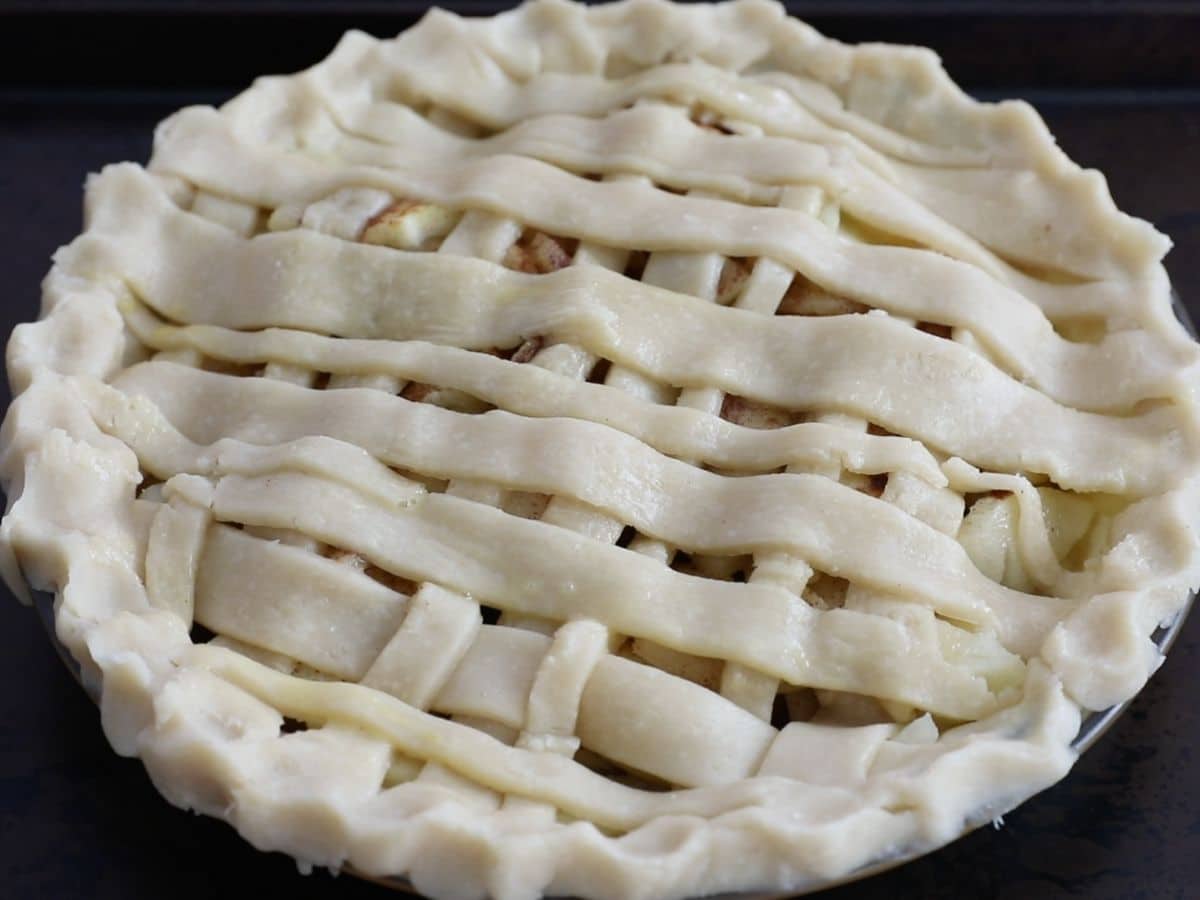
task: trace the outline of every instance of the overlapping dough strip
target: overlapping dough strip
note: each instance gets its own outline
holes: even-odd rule
[[[480,731],[464,728],[428,715],[379,692],[353,684],[308,682],[282,675],[226,650],[201,646],[191,650],[191,658],[206,669],[264,699],[285,714],[350,724],[383,736],[399,750],[416,758],[436,759],[493,789],[545,801],[566,812],[605,827],[625,831],[664,814],[712,816],[724,811],[761,803],[769,798],[799,787],[782,779],[746,780],[730,785],[653,794],[621,785],[568,759],[549,754],[535,754],[507,746]]]
[[[793,604],[785,589],[717,581],[677,573],[652,558],[578,536],[553,526],[508,516],[487,506],[444,495],[430,495],[406,510],[387,509],[353,490],[302,474],[280,473],[267,477],[226,476],[217,482],[212,506],[217,519],[271,527],[288,527],[354,551],[379,566],[417,581],[433,580],[501,608],[561,621],[579,617],[592,618],[621,633],[642,636],[687,653],[736,661],[794,684],[854,681],[874,693],[901,694],[916,705],[959,718],[979,718],[995,704],[983,680],[944,663],[910,661],[903,626],[888,619],[838,610],[821,613]]]
[[[1127,418],[1106,417],[1063,407],[1009,377],[970,351],[878,316],[846,316],[823,320],[763,316],[701,304],[591,267],[565,270],[548,276],[524,276],[484,262],[356,245],[299,231],[242,241],[193,217],[177,213],[156,221],[158,231],[135,240],[92,232],[77,241],[62,261],[80,275],[126,282],[149,304],[174,320],[250,328],[278,325],[338,335],[427,340],[478,349],[516,345],[531,334],[554,335],[669,384],[710,386],[786,408],[838,410],[855,414],[991,470],[1042,472],[1071,489],[1150,492],[1172,482],[1178,461],[1194,440],[1188,413],[1173,405]],[[165,236],[178,226],[192,242]],[[128,170],[116,170],[111,177],[127,180]]]
[[[384,691],[419,709],[466,716],[518,731],[531,719],[539,732],[559,699],[546,695],[569,687],[566,675],[583,650],[570,636],[585,633],[599,638],[591,664],[575,686],[574,705],[584,700],[580,730],[588,748],[625,760],[639,769],[683,786],[729,783],[753,774],[777,731],[705,688],[634,662],[605,660],[604,628],[595,620],[577,620],[561,627],[555,637],[510,627],[481,625],[474,602],[427,584],[410,598],[396,596],[348,567],[272,541],[264,541],[225,525],[209,533],[197,584],[197,619],[207,626],[306,662],[338,677]],[[572,727],[559,736],[531,735],[535,744],[565,743],[568,758],[579,745]],[[629,708],[640,709],[644,719],[640,729],[609,727],[613,720],[633,721]],[[380,655],[386,655],[400,681],[380,681]],[[428,619],[440,617],[443,624],[468,624],[466,631],[428,629]],[[560,677],[547,681],[543,673],[547,658]],[[706,754],[680,751],[698,744],[716,750]],[[408,610],[398,633],[393,618],[407,606]],[[575,653],[557,652],[561,635]],[[251,586],[238,573],[255,572]],[[364,597],[363,584],[374,590]]]
[[[476,207],[496,211],[552,233],[641,249],[716,252],[732,256],[767,256],[790,265],[829,291],[894,313],[968,329],[1012,372],[1062,401],[1081,408],[1123,409],[1148,396],[1168,396],[1181,389],[1174,375],[1184,357],[1142,331],[1115,332],[1096,345],[1070,343],[1057,334],[1035,303],[973,266],[924,250],[861,244],[840,238],[803,213],[667,193],[637,181],[594,182],[527,158],[504,155],[445,167],[437,161],[403,171],[327,165],[292,154],[265,150],[237,141],[217,112],[196,108],[179,113],[160,133],[156,155],[158,166],[213,190],[268,207],[302,198],[317,199],[348,183],[371,184],[401,196],[413,196],[455,207]],[[1084,286],[1089,293],[1128,293],[1127,285],[1117,282]],[[238,167],[221,166],[215,160],[238,157]]]
[[[765,136],[743,143],[739,137],[714,137],[681,117],[668,138],[660,129],[627,136],[638,152],[607,159],[601,153],[622,143],[626,122],[641,122],[656,115],[666,125],[671,107],[617,111],[599,120],[553,114],[516,125],[490,144],[570,168],[608,171],[614,166],[648,173],[664,184],[754,195],[752,179],[773,193],[773,176],[812,179],[831,192],[852,215],[904,246],[915,242],[977,265],[1021,291],[1053,319],[1070,321],[1092,316],[1124,331],[1132,318],[1180,354],[1191,354],[1190,340],[1164,301],[1166,284],[1159,262],[1168,244],[1150,225],[1116,211],[1101,175],[1072,169],[1061,179],[1020,169],[928,168],[895,163],[884,178],[843,147]],[[434,138],[426,121],[401,104],[373,104],[359,117],[371,140],[355,140],[353,134],[331,133],[362,100],[357,94],[329,96],[319,68],[292,79],[266,79],[222,110],[232,129],[248,142],[302,149],[315,158],[381,164],[415,145],[429,158],[441,158],[456,145],[440,131]],[[529,131],[539,135],[545,129],[561,136],[562,143],[523,140]],[[595,133],[601,146],[588,153],[578,130]],[[1016,269],[975,244],[970,238],[1022,267]],[[825,157],[824,171],[801,164]],[[1109,281],[1071,284],[1082,277]],[[289,116],[273,115],[283,105]]]
[[[601,118],[556,113],[518,122],[497,135],[474,140],[436,127],[408,106],[378,102],[365,106],[357,95],[343,103],[314,72],[300,78],[268,80],[224,110],[231,129],[248,143],[299,149],[318,160],[333,157],[349,165],[404,169],[433,159],[464,162],[501,154],[533,157],[577,173],[638,172],[674,188],[700,188],[743,202],[771,204],[784,184],[812,184],[832,194],[848,214],[901,242],[914,242],[978,266],[1052,311],[1064,311],[1084,294],[1102,313],[1115,313],[1118,299],[1110,290],[1078,290],[1032,278],[1011,267],[981,242],[981,237],[1040,267],[1075,266],[1075,278],[1104,278],[1125,275],[1108,254],[1097,255],[1091,222],[1064,221],[1061,212],[1065,198],[1046,194],[1044,180],[1031,183],[1027,173],[1001,170],[902,170],[880,174],[842,145],[755,134],[720,134],[694,124],[681,107],[655,102],[613,111]],[[285,123],[273,118],[265,128],[262,107],[285,106],[293,112]],[[994,219],[1008,223],[1019,211],[1007,207],[1017,203],[1025,229],[995,232]],[[1045,220],[1055,230],[1052,242],[1036,223]],[[1027,235],[1040,231],[1043,241],[1025,246]],[[975,182],[988,185],[988,191],[971,190]]]
[[[223,438],[270,444],[281,443],[317,433],[353,442],[390,465],[453,478],[474,469],[474,477],[511,488],[568,496],[600,509],[646,533],[692,551],[730,555],[767,548],[787,549],[822,570],[916,599],[956,619],[995,628],[1002,641],[1029,656],[1046,630],[1072,606],[1069,602],[1011,592],[980,576],[956,542],[885,503],[819,476],[791,475],[725,478],[659,454],[619,432],[575,420],[522,418],[499,412],[473,417],[360,391],[321,394],[266,381],[238,382],[226,376],[201,375],[193,385],[171,374],[175,366],[156,364],[134,370],[117,383],[161,403],[181,420],[174,428],[154,407],[107,392],[89,391],[91,405],[101,424],[132,446],[150,472],[207,472],[220,463]],[[529,546],[543,549],[558,541],[579,541],[550,526],[522,521],[512,527],[535,528]],[[848,541],[843,532],[852,526],[868,537]],[[175,428],[184,427],[204,448],[184,439]],[[222,381],[240,385],[240,391],[222,390]],[[521,449],[497,454],[496,447]]]
[[[963,99],[952,115],[930,116],[930,132],[917,141],[898,133],[922,124],[923,116],[909,114],[881,125],[871,119],[887,116],[887,108],[850,112],[872,95],[839,96],[842,80],[816,61],[846,50],[819,40],[809,40],[803,54],[784,55],[793,72],[769,72],[741,78],[695,60],[691,65],[662,65],[611,83],[598,76],[604,62],[576,52],[560,60],[568,72],[537,73],[517,59],[524,72],[505,71],[492,60],[504,42],[485,49],[463,47],[461,42],[479,41],[481,29],[435,12],[402,52],[358,33],[346,36],[329,60],[294,79],[265,78],[223,110],[257,144],[288,140],[293,125],[308,125],[320,106],[345,129],[378,142],[401,142],[408,118],[401,103],[390,102],[397,89],[414,105],[426,100],[447,104],[468,118],[496,125],[497,109],[522,105],[527,118],[503,120],[507,128],[553,114],[600,115],[649,97],[675,102],[701,102],[735,120],[749,120],[769,134],[821,143],[876,170],[948,221],[1010,258],[1090,277],[1124,276],[1162,258],[1167,241],[1153,229],[1117,210],[1100,175],[1082,172],[1050,145],[1036,113],[1018,102],[988,108]],[[923,91],[922,82],[945,75],[913,48],[887,48],[894,59],[907,52],[923,74],[908,84],[877,85],[887,104],[903,90]],[[961,139],[976,136],[966,129],[937,135],[954,118],[988,122],[990,143],[965,149]],[[1028,277],[1020,281],[1043,306],[1062,308],[1057,287]],[[781,32],[804,30],[804,26],[781,22],[766,38],[777,42]],[[545,32],[527,28],[523,40],[537,43]],[[445,65],[447,53],[462,55],[457,65]],[[899,161],[903,158],[923,161],[917,166]],[[288,116],[273,114],[286,106]]]
[[[681,107],[657,103],[619,110],[599,119],[561,113],[523,121],[494,136],[474,139],[443,130],[407,106],[397,104],[362,119],[370,139],[340,128],[346,113],[335,104],[322,105],[322,94],[310,81],[292,79],[273,82],[256,89],[270,94],[261,101],[284,104],[296,111],[295,121],[261,135],[262,121],[242,106],[232,108],[231,130],[252,144],[261,136],[269,146],[297,147],[316,159],[333,157],[348,165],[404,169],[433,159],[460,164],[496,155],[524,156],[545,161],[579,174],[631,172],[646,175],[657,183],[685,189],[702,189],[743,202],[773,204],[782,186],[793,184],[817,185],[838,198],[849,214],[885,232],[893,232],[979,266],[1000,278],[1021,281],[1021,277],[978,243],[919,204],[896,185],[861,163],[848,151],[824,144],[758,135],[722,134],[694,124]]]
[[[1188,337],[1164,302],[1165,278],[1157,263],[1165,251],[1165,239],[1143,222],[1117,212],[1098,173],[1078,171],[1059,181],[1019,169],[928,168],[894,163],[885,177],[843,147],[761,135],[753,124],[747,139],[736,134],[719,136],[690,122],[677,107],[657,104],[615,111],[600,119],[554,114],[520,123],[493,138],[474,142],[434,127],[403,104],[372,104],[356,130],[342,131],[347,109],[356,109],[361,97],[331,96],[318,69],[293,79],[266,79],[221,111],[233,132],[251,145],[280,146],[324,161],[336,156],[344,164],[393,167],[417,157],[474,159],[489,151],[531,156],[577,172],[638,171],[674,187],[703,188],[741,200],[770,202],[782,182],[815,183],[832,194],[848,213],[903,246],[915,243],[977,265],[1035,302],[1051,320],[1071,321],[1090,316],[1125,331],[1131,318],[1185,357],[1194,354]],[[1003,260],[1018,261],[1051,278],[1032,277]],[[287,118],[263,113],[282,106],[290,110]]]
[[[375,139],[390,140],[397,132],[388,90],[402,102],[416,106],[429,102],[494,130],[555,113],[597,116],[648,97],[686,105],[695,101],[727,116],[756,125],[768,133],[838,145],[852,150],[883,172],[889,172],[889,155],[928,164],[979,165],[985,161],[979,150],[939,147],[914,141],[859,119],[860,130],[870,130],[878,149],[850,132],[831,126],[787,92],[697,60],[681,63],[664,62],[613,80],[596,73],[557,71],[531,73],[521,81],[514,80],[483,53],[459,40],[448,46],[438,39],[461,29],[453,18],[438,14],[426,20],[424,29],[403,36],[393,44],[375,42],[360,33],[349,33],[324,63],[303,76],[324,94],[345,128]],[[259,103],[261,92],[252,90],[228,105],[233,116]],[[418,58],[441,55],[431,72],[412,65]],[[836,100],[824,90],[825,115],[835,115]],[[817,87],[808,98],[822,94]]]
[[[378,141],[403,142],[404,107],[392,99],[448,104],[473,121],[512,126],[556,112],[596,116],[648,97],[679,103],[701,102],[735,120],[751,121],[766,132],[817,141],[856,157],[1001,254],[1098,278],[1139,270],[1161,258],[1168,243],[1149,226],[1116,210],[1100,175],[1081,171],[1053,146],[1036,114],[1022,103],[980,106],[959,93],[951,103],[946,93],[901,117],[889,117],[890,109],[906,92],[927,93],[935,80],[951,85],[932,58],[916,48],[877,47],[850,49],[823,40],[803,24],[778,20],[768,5],[745,4],[755,37],[674,16],[668,9],[642,10],[636,14],[673,19],[644,29],[671,33],[670,38],[635,37],[649,44],[638,56],[649,69],[612,82],[600,78],[608,58],[623,51],[632,32],[622,26],[616,48],[597,38],[594,21],[574,30],[580,37],[566,52],[555,52],[554,70],[538,72],[538,53],[515,57],[498,24],[468,23],[437,10],[401,48],[351,32],[326,62],[290,79],[266,79],[225,107],[225,113],[257,141],[272,143],[322,105],[346,129]],[[513,18],[517,45],[543,44],[578,11],[547,8]],[[737,69],[769,58],[768,72],[748,76],[720,70],[734,55]],[[1034,294],[1051,301],[1056,293],[1028,280]],[[988,136],[981,142],[974,128],[952,126],[968,120]],[[690,65],[670,64],[680,54],[695,57]],[[528,27],[548,15],[555,28]],[[908,69],[911,77],[897,84],[896,69]],[[732,53],[715,51],[724,41],[737,47]],[[700,27],[704,36],[692,40],[683,35]],[[520,105],[523,117],[500,111]],[[858,69],[856,79],[845,78],[846,68]],[[864,89],[845,93],[847,82]]]

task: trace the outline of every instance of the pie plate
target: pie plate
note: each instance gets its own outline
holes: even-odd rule
[[[168,803],[229,821],[251,846],[408,893],[453,900],[767,898],[825,889],[901,865],[1000,817],[1064,777],[1156,670],[1200,581],[1199,346],[1172,316],[1164,234],[1117,209],[1102,177],[1068,160],[1028,103],[977,104],[954,85],[931,51],[827,40],[768,0],[695,5],[651,0],[595,5],[533,0],[487,21],[434,12],[394,41],[350,31],[326,60],[297,75],[262,78],[223,107],[187,106],[157,126],[150,162],[111,164],[88,181],[85,232],[58,252],[43,286],[42,321],[14,330],[7,359],[15,400],[0,441],[10,508],[0,536],[0,569],[16,590],[21,570],[42,590],[38,611],[94,700],[117,755],[138,757]],[[1087,818],[1087,774],[1065,796]],[[953,854],[908,870],[918,880]]]

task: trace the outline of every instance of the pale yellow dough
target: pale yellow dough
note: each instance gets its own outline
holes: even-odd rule
[[[675,898],[723,891],[810,888],[897,853],[935,847],[1063,777],[1082,715],[1133,697],[1161,661],[1150,635],[1176,615],[1199,578],[1197,348],[1172,316],[1162,234],[1115,209],[1102,177],[1067,160],[1029,106],[970,101],[924,49],[834,43],[763,0],[684,6],[640,0],[595,7],[540,0],[485,21],[434,11],[395,41],[348,33],[328,60],[297,76],[265,78],[220,109],[185,108],[160,126],[150,166],[112,165],[87,183],[87,230],[55,256],[38,322],[17,327],[7,349],[14,399],[0,436],[8,510],[0,529],[0,562],[11,587],[56,592],[56,631],[100,696],[105,730],[118,752],[139,756],[170,801],[228,820],[253,843],[316,864],[408,879],[430,897]]]

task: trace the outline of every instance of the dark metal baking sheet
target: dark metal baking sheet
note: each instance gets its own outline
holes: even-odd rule
[[[220,892],[285,893],[290,899],[379,897],[379,888],[344,877],[300,876],[289,858],[253,851],[225,825],[173,809],[157,795],[138,762],[115,758],[102,736],[95,709],[61,664],[33,612],[0,595],[0,897],[209,898]],[[1200,615],[1193,615],[1160,672],[1113,728],[1085,755],[1067,780],[1014,811],[999,831],[986,827],[930,856],[883,875],[829,892],[833,899],[994,896],[1120,898],[1196,897],[1200,870],[1200,731],[1195,685],[1200,674]],[[223,98],[219,79],[180,91],[148,70],[136,91],[117,91],[85,82],[15,82],[0,75],[0,250],[6,291],[0,297],[0,334],[36,314],[38,288],[53,249],[79,231],[83,176],[108,161],[146,158],[153,124],[180,105]],[[1022,93],[1034,100],[1070,156],[1105,171],[1121,208],[1150,219],[1176,240],[1167,267],[1193,318],[1200,318],[1200,102],[1197,82],[1181,76],[1178,81],[1102,79],[1086,91],[1052,79]],[[0,44],[13,38],[5,29],[13,4],[0,1]],[[983,92],[1004,92],[1003,81],[973,80]],[[1177,14],[1172,20],[1185,35],[1193,19]],[[980,54],[999,51],[975,37],[972,46]],[[219,47],[207,52],[210,68],[223,61]],[[878,18],[876,37],[893,36]]]
[[[352,27],[388,37],[415,21],[429,5],[411,0],[0,0],[0,84],[70,88],[172,88],[236,87],[263,73],[291,71],[322,57],[345,29]],[[873,40],[934,46],[961,83],[980,87],[1047,86],[1082,88],[1144,88],[1160,86],[1200,86],[1200,4],[1193,0],[788,0],[785,5],[828,35],[847,41]],[[448,0],[441,5],[469,14],[485,16],[512,5],[502,0]],[[39,49],[38,65],[30,65],[26,47]]]

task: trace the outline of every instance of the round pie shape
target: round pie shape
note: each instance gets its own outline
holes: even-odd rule
[[[1115,209],[1102,177],[1068,161],[1028,105],[976,103],[957,90],[929,50],[828,41],[766,0],[683,6],[649,0],[594,7],[540,0],[485,21],[435,11],[393,41],[350,32],[326,61],[297,76],[265,78],[220,109],[186,108],[160,125],[150,166],[112,165],[88,182],[86,231],[54,257],[39,321],[14,331],[7,356],[15,398],[4,425],[0,472],[10,503],[0,533],[5,580],[56,593],[56,632],[100,697],[105,731],[117,752],[138,756],[170,802],[227,819],[253,844],[314,864],[406,878],[431,897],[679,897],[724,891],[811,888],[890,855],[935,847],[1063,777],[1083,715],[1130,699],[1162,660],[1150,635],[1178,614],[1197,579],[1195,346],[1172,315],[1162,234]]]

